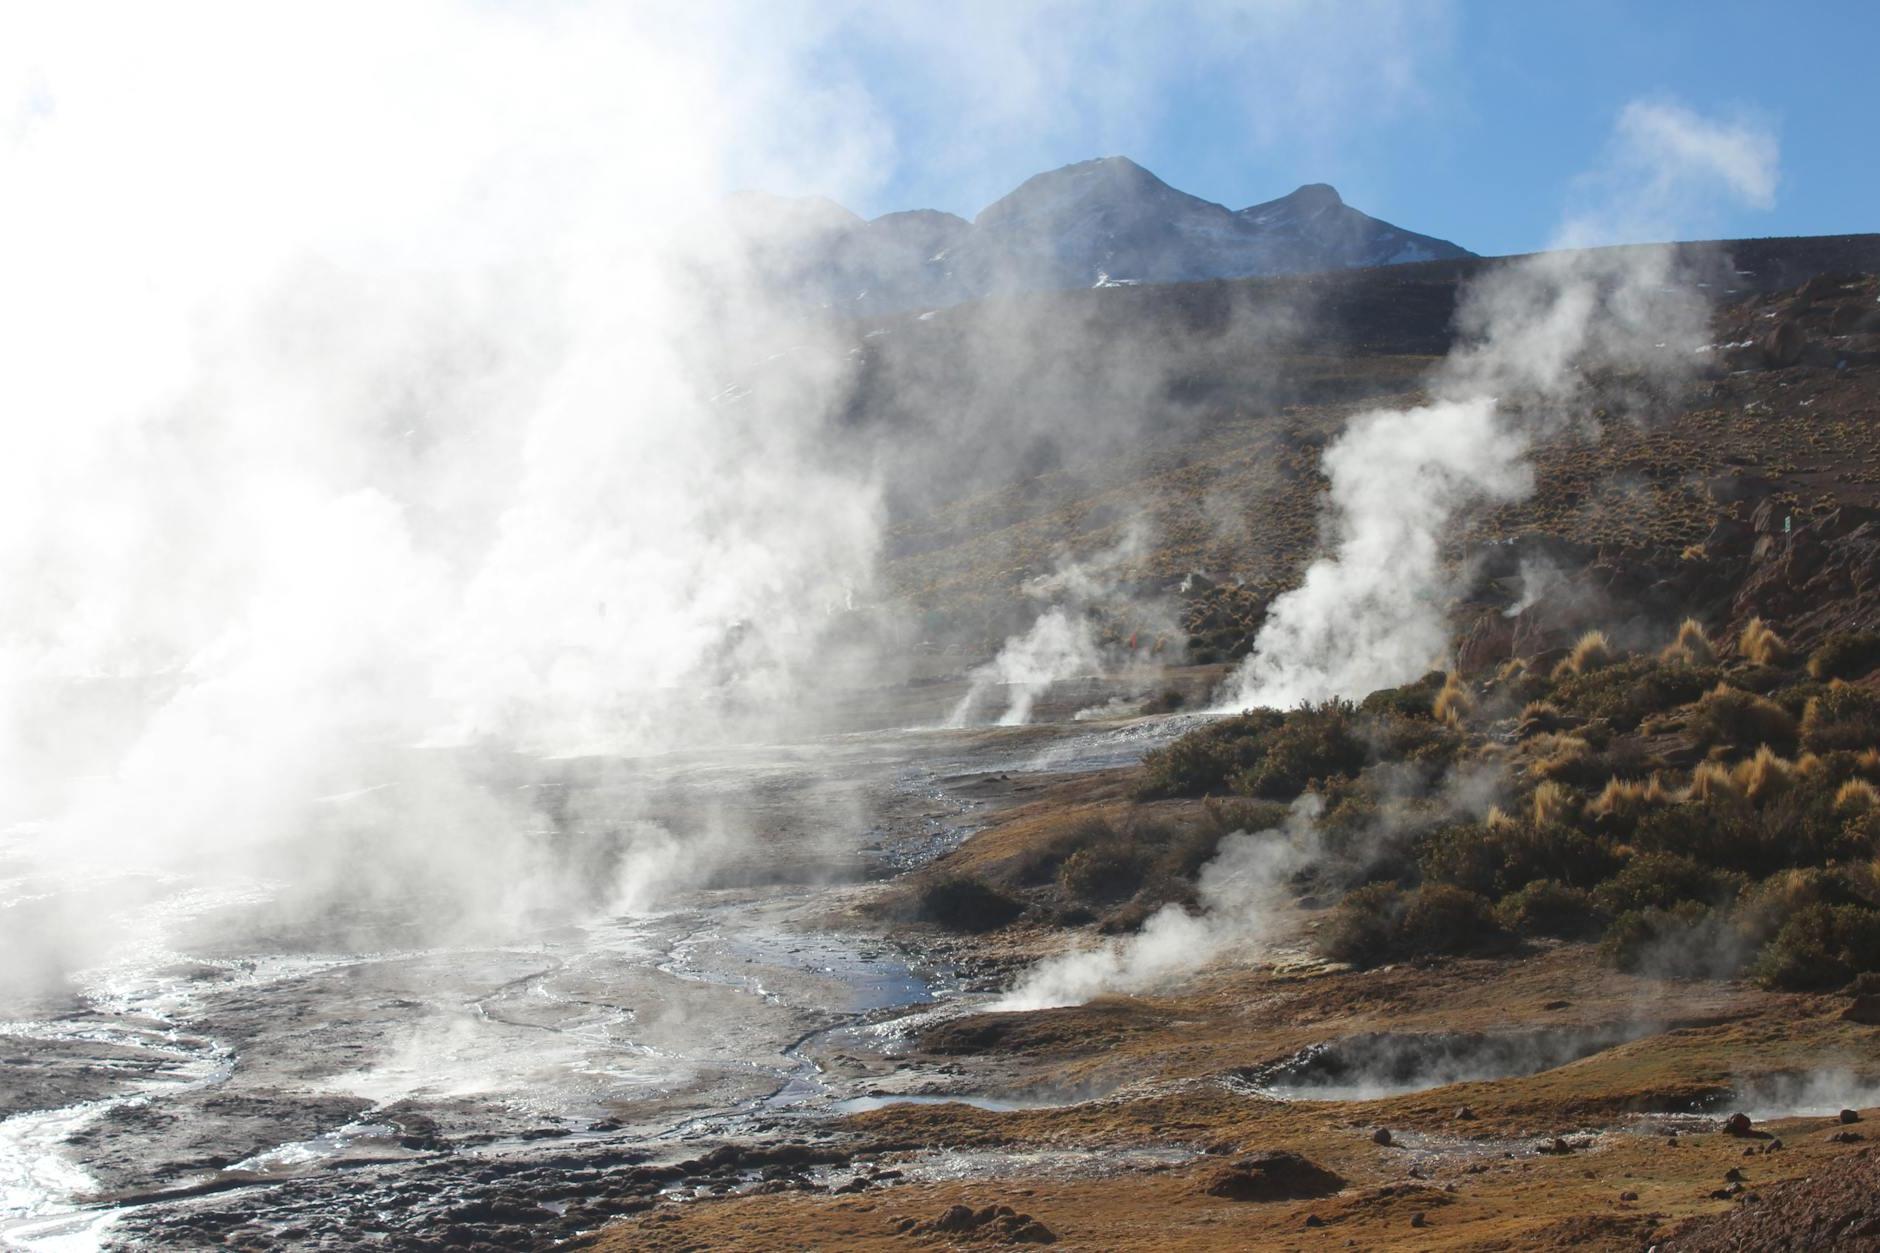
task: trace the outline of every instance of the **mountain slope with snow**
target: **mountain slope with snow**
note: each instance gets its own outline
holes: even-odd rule
[[[1397,227],[1351,208],[1329,184],[1310,184],[1278,199],[1236,211],[1177,190],[1128,158],[1110,157],[1075,164],[1035,176],[982,211],[971,223],[938,211],[895,212],[867,222],[821,200],[808,209],[780,197],[740,197],[740,230],[750,235],[767,259],[766,270],[792,294],[829,307],[865,313],[947,305],[996,293],[1261,276],[1474,256],[1454,243]],[[762,203],[774,206],[774,231],[753,208]]]

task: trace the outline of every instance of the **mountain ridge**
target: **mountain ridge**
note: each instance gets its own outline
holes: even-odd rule
[[[1450,241],[1401,228],[1352,208],[1329,183],[1308,183],[1283,196],[1235,210],[1179,190],[1127,157],[1112,155],[1035,174],[969,219],[933,209],[900,210],[865,220],[824,197],[789,198],[744,191],[734,198],[734,225],[763,259],[758,267],[766,284],[781,293],[822,307],[870,314],[949,305],[997,294],[1314,272],[1476,256]]]

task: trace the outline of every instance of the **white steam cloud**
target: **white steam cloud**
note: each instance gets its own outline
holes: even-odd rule
[[[1215,857],[1200,872],[1197,882],[1198,913],[1171,904],[1156,912],[1136,934],[1045,960],[1026,973],[1009,993],[991,1006],[993,1010],[1018,1011],[1081,1004],[1102,993],[1139,993],[1159,990],[1232,951],[1257,951],[1269,941],[1286,904],[1286,879],[1317,857],[1316,820],[1323,806],[1319,796],[1307,792],[1294,802],[1283,827],[1256,833],[1235,832],[1224,839]]]
[[[1323,467],[1330,482],[1331,552],[1310,565],[1300,586],[1274,600],[1251,654],[1223,688],[1224,710],[1354,697],[1407,680],[1447,660],[1452,579],[1442,546],[1468,508],[1521,498],[1531,489],[1528,449],[1570,420],[1565,410],[1587,369],[1618,367],[1670,377],[1688,366],[1705,335],[1706,305],[1663,248],[1546,253],[1493,270],[1466,292],[1458,317],[1461,341],[1434,379],[1435,402],[1423,407],[1362,413],[1326,451]],[[1145,991],[1191,973],[1230,952],[1244,957],[1270,937],[1283,878],[1312,860],[1318,797],[1308,792],[1295,803],[1286,834],[1235,835],[1200,873],[1201,912],[1164,908],[1136,936],[1047,961],[1023,977],[996,1008],[1025,1009],[1080,1003],[1102,993]],[[1619,127],[1623,152],[1652,171],[1639,200],[1620,204],[1616,222],[1708,190],[1750,194],[1773,182],[1773,158],[1732,129],[1711,127],[1685,112],[1626,110]]]
[[[1468,291],[1458,315],[1461,343],[1434,380],[1439,399],[1427,407],[1360,414],[1325,453],[1333,550],[1309,566],[1301,585],[1275,600],[1248,659],[1223,689],[1223,709],[1358,697],[1448,661],[1447,610],[1454,588],[1443,546],[1469,508],[1524,498],[1533,481],[1525,459],[1531,445],[1569,420],[1563,411],[1588,367],[1625,367],[1668,377],[1688,368],[1704,337],[1705,303],[1665,249],[1543,253],[1492,271]],[[1744,125],[1717,125],[1674,105],[1634,103],[1618,119],[1613,160],[1598,176],[1611,208],[1573,218],[1561,234],[1563,247],[1666,226],[1680,209],[1719,192],[1763,205],[1774,192],[1774,136]]]
[[[523,910],[555,895],[541,805],[500,768],[507,754],[651,750],[776,732],[846,648],[880,660],[854,622],[876,602],[889,459],[843,426],[854,390],[853,332],[779,306],[760,257],[716,205],[741,186],[867,202],[895,169],[906,123],[854,71],[871,57],[967,99],[933,110],[957,133],[985,133],[973,120],[1021,117],[1055,143],[1092,87],[1068,82],[1104,48],[1124,49],[1130,89],[1154,97],[1192,42],[1155,12],[1067,22],[1061,8],[993,6],[941,28],[869,5],[495,5],[458,0],[288,8],[206,0],[158,6],[77,1],[0,11],[0,334],[9,349],[0,392],[0,855],[65,870],[211,862],[351,895],[428,890],[470,915]],[[1354,41],[1287,6],[1248,6],[1209,45],[1221,59],[1250,49],[1285,68],[1289,92],[1310,80],[1314,48],[1389,62],[1392,101],[1411,98],[1415,67],[1383,34]],[[623,796],[606,816],[626,854],[597,877],[634,898],[672,870],[674,839]],[[0,935],[21,957],[85,926],[6,910]],[[1027,62],[1022,84],[957,75],[954,41]],[[907,161],[954,173],[962,155],[938,136]],[[974,450],[988,466],[1012,462],[981,431]]]

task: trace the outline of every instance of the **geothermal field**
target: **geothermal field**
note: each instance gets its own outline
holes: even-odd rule
[[[1867,172],[1783,119],[1851,109],[1853,34],[1832,49],[1722,13],[1659,19],[1716,59],[1752,44],[1784,66],[1766,96],[1698,93],[1656,28],[1614,11],[1597,50],[1541,14],[1460,4],[967,6],[943,23],[901,5],[479,5],[431,0],[409,6],[45,6],[0,18],[0,431],[0,1249],[1234,1249],[1880,1249],[1880,251]]]

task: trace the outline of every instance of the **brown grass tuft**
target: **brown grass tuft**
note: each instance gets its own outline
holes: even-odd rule
[[[1791,655],[1787,645],[1780,636],[1759,617],[1753,617],[1743,627],[1738,640],[1738,652],[1746,660],[1754,664],[1764,666],[1780,666],[1787,663]]]
[[[1531,799],[1533,825],[1537,827],[1570,820],[1578,796],[1569,788],[1554,781],[1544,781],[1536,788]]]
[[[1702,626],[1695,618],[1686,618],[1679,628],[1676,639],[1661,652],[1661,660],[1670,663],[1682,663],[1694,666],[1708,665],[1714,662],[1716,657],[1715,649]]]
[[[1516,829],[1520,825],[1517,819],[1505,811],[1498,805],[1492,805],[1484,816],[1483,825],[1490,830],[1509,831]]]
[[[1861,778],[1849,778],[1839,787],[1834,799],[1834,808],[1844,812],[1864,812],[1880,807],[1880,789],[1876,789],[1873,783]]]
[[[1547,734],[1535,739],[1536,754],[1529,764],[1529,775],[1535,779],[1548,780],[1577,772],[1595,752],[1586,740],[1576,736],[1559,734]]]
[[[1737,791],[1752,803],[1758,805],[1790,788],[1794,772],[1794,764],[1763,745],[1752,757],[1737,763],[1732,772],[1732,779]]]
[[[1569,654],[1558,663],[1552,677],[1557,680],[1570,675],[1586,674],[1610,664],[1616,658],[1608,637],[1602,631],[1589,630],[1580,637]]]
[[[1694,800],[1707,800],[1719,797],[1738,798],[1741,794],[1730,768],[1723,763],[1715,761],[1702,761],[1694,768],[1689,786],[1686,790],[1686,798]]]
[[[1444,685],[1437,693],[1432,703],[1432,715],[1439,721],[1460,727],[1474,711],[1475,701],[1458,672],[1448,672]]]
[[[1633,821],[1649,809],[1665,806],[1676,802],[1679,798],[1677,793],[1666,786],[1658,774],[1654,774],[1646,781],[1631,780],[1615,777],[1609,780],[1600,794],[1588,805],[1588,813],[1595,817],[1608,817]]]

